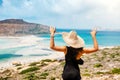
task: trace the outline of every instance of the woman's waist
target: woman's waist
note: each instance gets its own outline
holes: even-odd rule
[[[81,71],[80,70],[78,65],[66,64],[65,63],[64,69],[73,70]]]
[[[66,61],[65,66],[77,67],[78,69],[78,64],[76,63],[67,62]]]

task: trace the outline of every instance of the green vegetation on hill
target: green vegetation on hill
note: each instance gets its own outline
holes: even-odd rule
[[[39,70],[39,67],[31,67],[29,68],[28,68],[24,70],[21,71],[20,74],[23,74],[34,71]]]

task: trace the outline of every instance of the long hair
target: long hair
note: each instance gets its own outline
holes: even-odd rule
[[[82,51],[83,51],[83,47],[78,48],[74,48],[70,46],[70,48],[71,52],[75,55],[74,58],[76,58],[77,54]]]
[[[72,50],[77,53],[83,50],[83,47],[78,48],[74,48],[70,46],[71,50]]]

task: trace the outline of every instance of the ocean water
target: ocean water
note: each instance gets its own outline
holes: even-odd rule
[[[50,36],[49,34],[42,34],[40,35],[36,35],[35,37],[35,35],[19,37],[4,37],[0,38],[0,62],[7,62],[13,59],[21,59],[23,58],[27,60],[28,58],[28,61],[31,57],[31,59],[35,59],[49,56],[57,53],[53,51],[49,48],[49,44]],[[120,31],[98,31],[97,33],[97,37],[98,43],[100,47],[107,47],[116,46],[120,46]],[[93,43],[90,33],[91,30],[75,30],[79,36],[80,36],[84,39],[85,43],[85,47],[92,47],[93,45]],[[70,30],[69,28],[68,30],[62,29],[58,29],[56,30],[55,39],[55,44],[59,46],[63,46],[68,45],[63,41],[61,33],[64,32],[69,32]]]
[[[98,31],[97,34],[97,38],[99,45],[99,46],[103,47],[116,46],[120,46],[120,31]],[[83,38],[85,42],[86,46],[87,47],[91,47],[93,43],[92,39],[90,34],[91,30],[73,30],[77,32],[77,34]],[[55,41],[58,45],[62,44],[60,45],[65,45],[64,41],[63,41],[61,33],[64,32],[68,32],[72,30],[70,29],[65,30],[63,29],[58,29],[57,31],[56,29]],[[49,35],[43,35],[42,37],[49,39]]]

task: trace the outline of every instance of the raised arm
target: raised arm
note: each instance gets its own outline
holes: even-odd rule
[[[50,48],[54,50],[66,53],[66,47],[64,46],[55,46],[54,37],[55,32],[55,28],[54,27],[50,27]]]
[[[93,46],[95,47],[91,48],[83,48],[83,52],[86,53],[90,53],[98,51],[99,47],[98,49],[98,43],[96,37],[96,32],[97,34],[96,30],[92,30],[94,31],[91,31],[91,35],[93,40]]]

